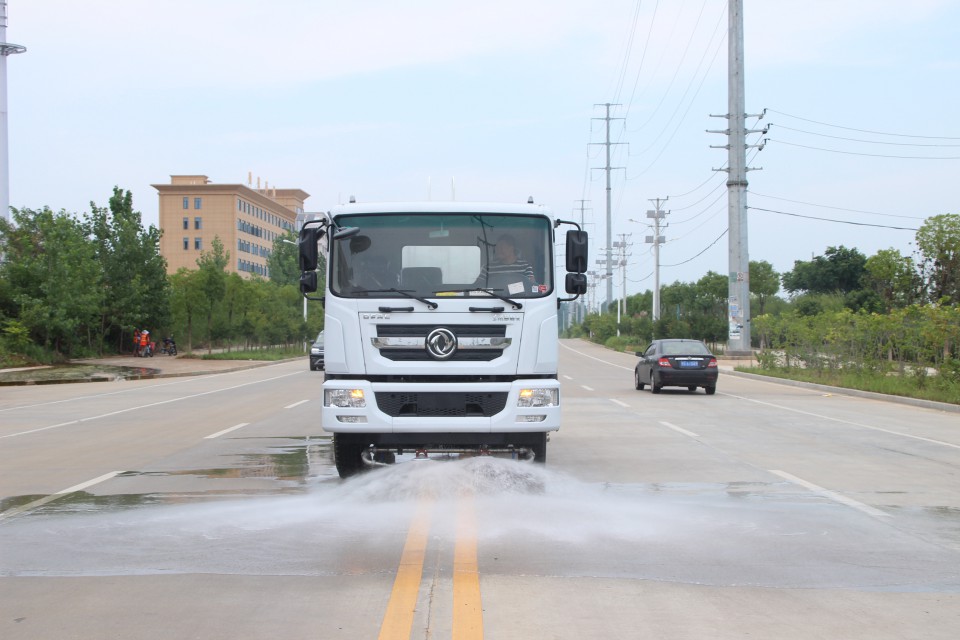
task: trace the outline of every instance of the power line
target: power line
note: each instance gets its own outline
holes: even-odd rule
[[[660,151],[647,167],[631,178],[627,176],[627,180],[633,180],[643,175],[654,166],[665,151],[682,125],[700,92],[712,66],[716,60],[718,54],[722,47],[723,39],[721,39],[718,46],[705,71],[696,90],[687,107],[673,131]],[[699,64],[688,88],[667,125],[673,120],[693,82],[696,80],[696,76],[700,71]],[[657,137],[658,140],[667,127],[665,127]]]
[[[861,156],[885,158],[923,160],[960,160],[960,156],[907,156],[883,154],[876,154],[829,149],[795,143],[769,138],[764,138],[765,142],[774,142],[791,146],[820,151],[840,154]]]
[[[697,29],[703,16],[703,13],[706,7],[706,0],[704,0],[696,21],[689,36],[680,59],[676,66],[672,77],[668,85],[664,90],[660,100],[647,119],[639,128],[633,131],[639,131],[645,128],[654,118],[670,93],[687,57]],[[695,78],[709,49],[709,43],[708,48],[705,50],[697,69],[684,94],[684,98]],[[680,13],[678,12],[670,37],[671,40],[680,18]],[[666,130],[666,125],[654,139],[658,139]],[[668,124],[675,116],[680,104],[668,121]],[[713,37],[711,35],[711,42],[716,33],[716,29]],[[664,50],[669,49],[665,45]],[[682,104],[683,97],[679,103]],[[649,146],[644,152],[650,148]]]
[[[754,207],[746,207],[749,209],[802,218],[814,220],[831,222],[859,226],[897,230],[912,231],[918,231],[918,228],[911,228],[883,225],[842,220],[831,219],[805,215],[769,209]]]
[[[960,140],[960,137],[915,135],[907,134],[884,132],[871,130],[861,129],[826,123],[790,114],[772,109],[765,109],[768,111],[819,125],[865,133],[898,137],[906,137],[924,139]]]
[[[629,63],[631,57],[640,13],[642,4],[642,0],[637,0],[632,22],[624,54],[624,58],[614,94],[615,100],[619,101]],[[649,37],[644,47],[644,57],[646,52],[646,46],[649,42]]]
[[[730,228],[726,228],[717,238],[701,251],[692,257],[684,261],[675,264],[663,265],[660,266],[667,267],[674,267],[689,263],[699,257],[704,253],[711,248],[727,234]]]
[[[795,200],[767,195],[751,190],[750,193],[755,196],[810,206],[829,209],[880,216],[885,217],[889,217],[920,220],[924,220],[924,217],[902,215],[892,214],[888,214],[865,210],[861,210],[831,206]]]
[[[915,143],[898,142],[875,140],[868,140],[832,135],[816,132],[807,131],[773,123],[771,123],[767,126],[771,128],[774,126],[796,132],[817,136],[840,140],[869,144],[876,144],[896,146],[929,147],[960,147],[960,144],[937,144]]]

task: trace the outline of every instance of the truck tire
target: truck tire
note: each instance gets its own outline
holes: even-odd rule
[[[546,461],[547,435],[546,433],[541,433],[539,434],[535,434],[535,439],[530,442],[529,446],[534,454],[534,463],[544,464]]]
[[[352,434],[334,433],[333,438],[334,460],[340,478],[347,478],[357,474],[364,470],[365,466],[361,456],[365,448],[365,441],[362,434]]]

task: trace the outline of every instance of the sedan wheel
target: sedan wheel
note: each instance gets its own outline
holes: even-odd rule
[[[655,380],[654,374],[651,371],[651,378],[650,382],[651,388],[652,393],[657,394],[661,393],[662,385],[658,384]]]
[[[716,386],[708,386],[704,388],[707,395],[714,395],[716,392]]]
[[[635,368],[635,389],[639,390],[643,390],[645,386],[645,383],[641,382],[640,377],[639,371]]]

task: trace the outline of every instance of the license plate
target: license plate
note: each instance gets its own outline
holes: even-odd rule
[[[698,361],[684,360],[679,362],[681,368],[698,368],[700,364]]]

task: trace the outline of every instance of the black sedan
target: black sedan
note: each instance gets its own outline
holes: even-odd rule
[[[687,387],[692,393],[699,387],[703,387],[708,395],[714,395],[718,378],[718,361],[702,341],[687,339],[662,339],[653,341],[645,351],[635,353],[640,359],[635,367],[635,388],[642,391],[648,383],[653,393],[659,393],[664,386]]]
[[[322,330],[318,335],[316,340],[311,347],[309,361],[309,367],[311,371],[322,370],[324,367],[324,334]]]

